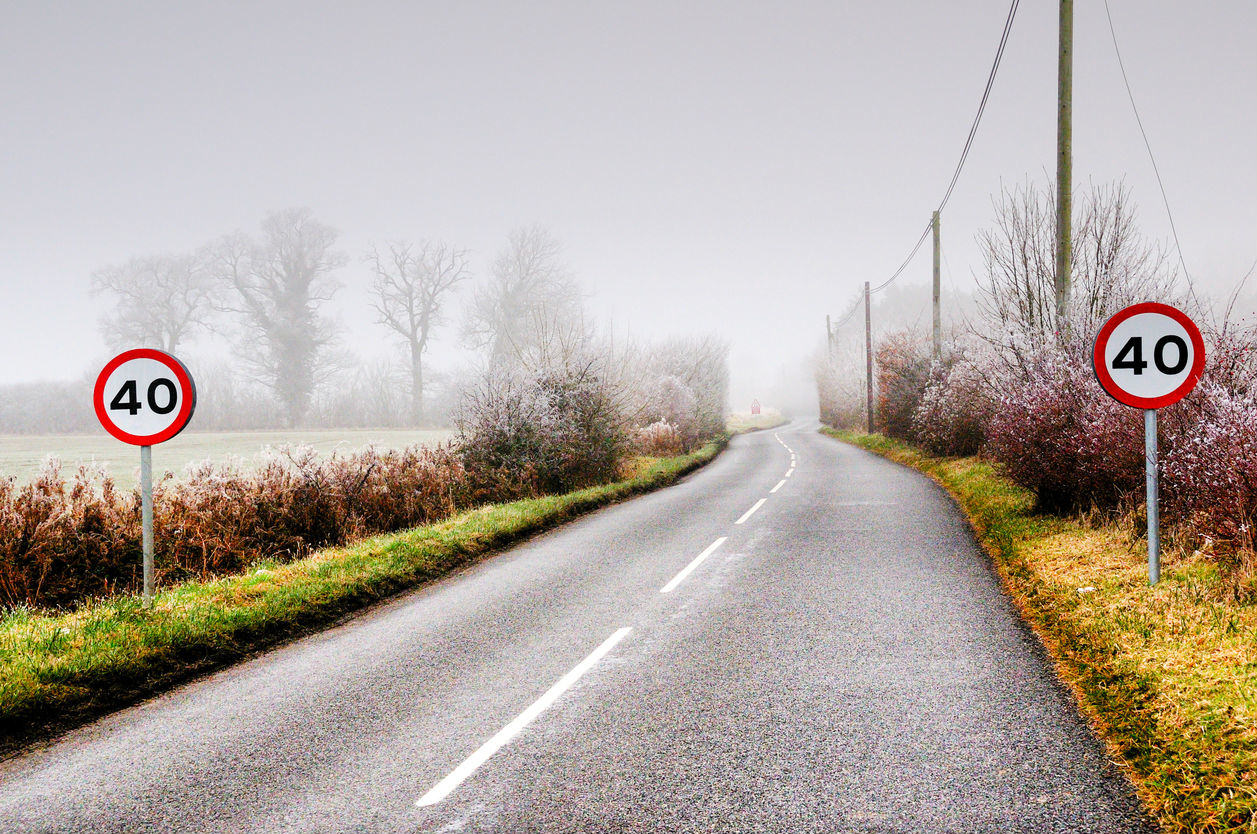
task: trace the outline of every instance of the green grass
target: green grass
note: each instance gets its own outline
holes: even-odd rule
[[[287,444],[311,446],[322,453],[360,449],[371,444],[387,449],[416,445],[434,445],[452,437],[453,431],[445,429],[422,430],[408,429],[340,429],[328,430],[221,432],[187,431],[154,448],[154,475],[159,478],[164,471],[179,477],[188,464],[207,460],[222,461],[230,457],[240,457],[248,467],[262,450]],[[73,471],[80,463],[102,463],[119,486],[127,490],[136,484],[139,461],[139,449],[112,438],[102,430],[91,435],[0,436],[0,476],[14,476],[21,482],[31,479],[49,455],[61,458],[65,472]]]
[[[1257,605],[1236,602],[1209,554],[1170,551],[1164,554],[1162,581],[1149,588],[1146,575],[1146,548],[1129,523],[1035,514],[1032,495],[1004,478],[992,464],[977,458],[942,459],[882,436],[824,430],[828,434],[929,474],[953,495],[991,555],[1013,600],[1049,649],[1062,679],[1073,688],[1083,709],[1135,783],[1146,808],[1167,832],[1257,832]]]
[[[252,653],[336,620],[347,612],[435,578],[491,550],[603,506],[669,484],[713,459],[728,441],[721,439],[683,457],[639,460],[632,478],[571,493],[478,508],[446,521],[319,552],[287,565],[256,565],[250,572],[213,581],[187,583],[161,591],[148,610],[132,595],[87,603],[70,613],[55,615],[16,609],[0,620],[0,747],[10,750],[240,659]]]

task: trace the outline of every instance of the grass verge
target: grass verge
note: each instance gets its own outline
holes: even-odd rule
[[[1163,566],[1162,581],[1152,588],[1147,585],[1145,545],[1118,523],[1034,514],[1032,495],[1001,476],[992,464],[977,458],[941,459],[886,437],[825,429],[824,433],[924,472],[953,495],[990,553],[1011,596],[1055,659],[1060,676],[1074,691],[1116,759],[1125,764],[1147,809],[1166,832],[1257,832],[1257,606],[1227,601],[1223,579],[1212,560],[1201,554],[1179,554]]]
[[[494,549],[593,510],[672,483],[712,460],[728,442],[723,437],[688,455],[656,460],[639,459],[633,476],[611,484],[564,494],[483,507],[437,523],[321,551],[293,563],[257,567],[248,573],[211,581],[187,583],[159,592],[151,609],[144,609],[135,595],[88,602],[70,613],[51,615],[17,609],[0,620],[0,752],[10,753],[29,742],[41,739],[330,623],[363,606],[438,577]]]

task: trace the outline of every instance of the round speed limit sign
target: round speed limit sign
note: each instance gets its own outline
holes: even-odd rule
[[[195,386],[186,367],[174,356],[156,349],[142,348],[127,351],[113,358],[102,370],[95,384],[93,402],[98,419],[110,434],[121,441],[138,446],[151,446],[171,439],[187,425],[195,408],[196,398]]]
[[[1166,304],[1147,302],[1125,308],[1106,322],[1097,336],[1093,354],[1094,369],[1101,386],[1118,401],[1135,408],[1156,409],[1178,401],[1193,389],[1200,379],[1205,363],[1204,343],[1199,329],[1186,314]]]

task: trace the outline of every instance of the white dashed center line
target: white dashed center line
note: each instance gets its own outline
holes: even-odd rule
[[[720,537],[710,545],[683,569],[670,581],[661,589],[660,593],[669,593],[673,590],[695,569],[709,556],[717,550],[727,539],[727,537]]]
[[[628,626],[616,631],[537,700],[473,753],[415,803],[418,808],[437,804],[446,797],[500,749],[506,745],[522,730],[549,707],[632,631]]]
[[[734,523],[737,525],[741,525],[746,521],[766,502],[766,498],[761,498]]]
[[[775,493],[786,483],[786,479],[782,479],[770,490],[770,494]]]

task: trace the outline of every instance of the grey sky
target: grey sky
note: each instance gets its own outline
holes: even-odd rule
[[[372,342],[384,334],[369,325],[361,251],[374,240],[435,237],[469,248],[481,274],[512,227],[541,223],[561,239],[598,315],[638,334],[717,330],[733,340],[739,396],[769,385],[780,367],[795,364],[822,336],[824,313],[840,313],[863,280],[883,280],[902,260],[947,184],[981,93],[1007,9],[1005,0],[934,3],[324,3],[303,1],[247,3],[12,3],[0,5],[0,340],[0,381],[80,376],[105,357],[86,283],[92,269],[144,253],[188,249],[236,228],[252,229],[268,210],[303,204],[340,230],[352,264],[342,272],[341,315],[353,332]],[[1206,283],[1231,284],[1257,259],[1257,5],[1249,0],[1203,4],[1110,0],[1128,71],[1169,193],[1189,267]],[[1054,168],[1056,3],[1024,2],[972,156],[943,220],[947,279],[968,286],[976,231],[991,220],[990,198],[1001,183],[1046,177]],[[1168,224],[1113,55],[1102,2],[1079,0],[1076,15],[1075,169],[1077,180],[1126,178],[1148,234],[1168,237]],[[930,267],[924,251],[902,281],[923,283]]]

